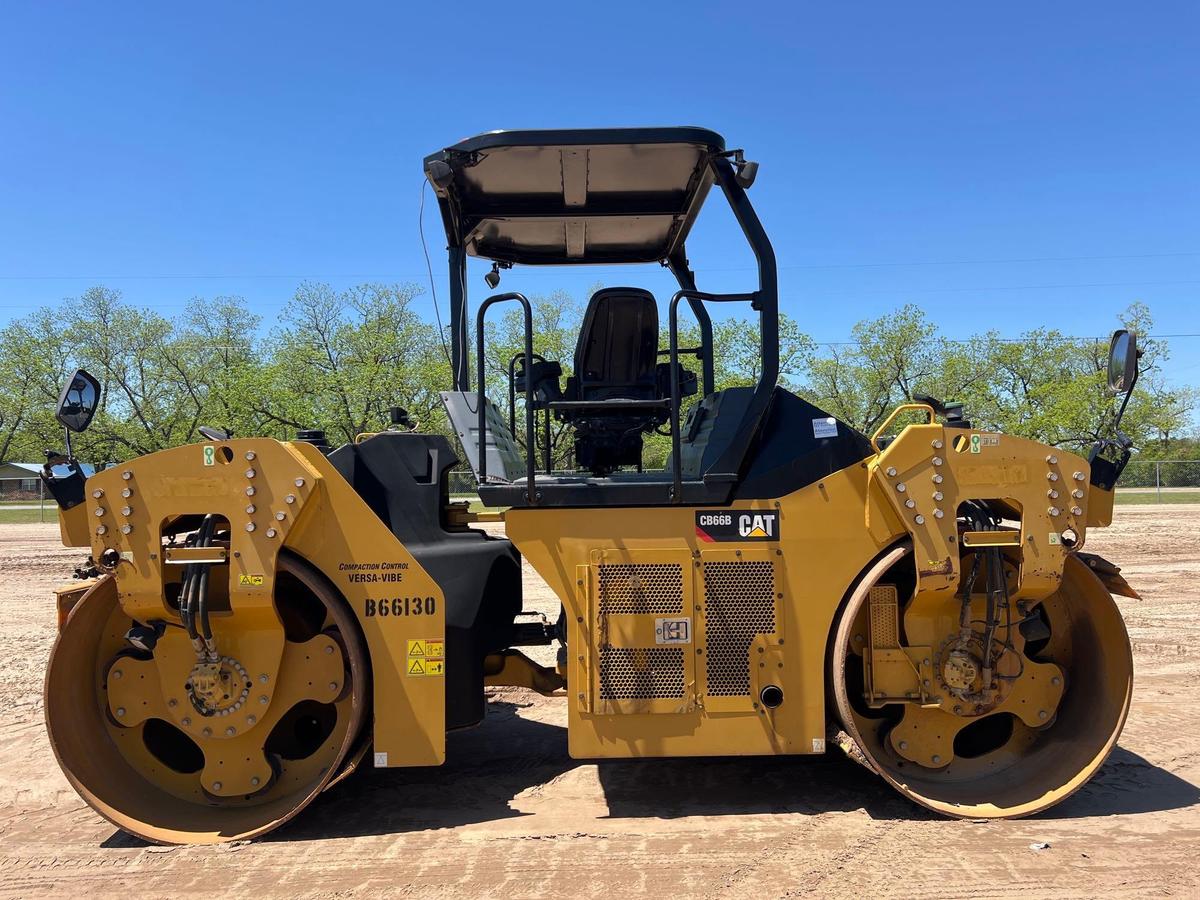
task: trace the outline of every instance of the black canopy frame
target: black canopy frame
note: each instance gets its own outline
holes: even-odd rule
[[[736,438],[699,482],[682,482],[679,446],[679,384],[672,378],[671,416],[673,471],[665,483],[605,484],[604,500],[592,490],[567,489],[557,502],[569,505],[623,505],[627,503],[715,503],[727,500],[761,430],[778,377],[778,299],[776,262],[772,246],[731,161],[723,137],[703,128],[657,128],[492,132],[471,138],[426,157],[424,170],[437,196],[447,240],[450,290],[451,359],[454,391],[471,390],[467,308],[466,257],[489,259],[500,265],[565,265],[657,262],[671,270],[680,288],[670,303],[670,353],[673,369],[679,354],[676,311],[679,301],[686,300],[698,324],[704,396],[714,391],[713,336],[706,302],[748,302],[759,314],[762,369]],[[758,290],[740,294],[710,294],[699,291],[687,257],[686,239],[713,184],[720,188],[755,256],[758,270]],[[532,470],[524,486],[490,486],[507,505],[537,505],[553,485],[543,480],[535,488]],[[480,321],[487,306],[516,294],[490,297],[479,309]],[[535,447],[526,447],[531,471]],[[482,383],[484,367],[480,358],[477,369]],[[526,405],[531,427],[533,409]]]

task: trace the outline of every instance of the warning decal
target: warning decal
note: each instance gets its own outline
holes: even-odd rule
[[[430,676],[444,676],[445,672],[444,647],[444,640],[409,639],[406,644],[407,649],[405,667],[407,676],[417,677]]]
[[[260,574],[253,575],[249,574],[241,574],[239,577],[239,586],[262,586],[265,580],[264,575]]]

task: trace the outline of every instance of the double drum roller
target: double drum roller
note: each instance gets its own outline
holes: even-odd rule
[[[490,132],[438,150],[423,161],[445,233],[451,302],[446,419],[422,434],[402,408],[336,449],[314,428],[287,442],[200,428],[197,441],[90,472],[72,455],[70,436],[86,429],[104,394],[98,379],[79,369],[59,398],[68,447],[49,461],[42,478],[59,505],[63,542],[87,555],[88,583],[59,591],[60,635],[49,660],[45,708],[52,747],[71,784],[101,816],[151,842],[206,842],[258,836],[286,821],[365,759],[377,768],[438,766],[446,760],[448,732],[481,723],[491,686],[519,686],[561,699],[569,754],[578,759],[822,754],[835,744],[914,802],[953,817],[1029,816],[1063,799],[1093,776],[1115,745],[1131,705],[1131,647],[1112,593],[1136,596],[1111,563],[1083,551],[1089,530],[1111,524],[1115,487],[1132,449],[1116,427],[1138,376],[1136,335],[1120,330],[1110,346],[1108,386],[1123,398],[1109,439],[1073,452],[970,422],[963,405],[914,394],[868,435],[780,385],[778,274],[772,245],[748,195],[759,166],[710,130],[691,127]],[[490,290],[509,269],[550,264],[663,263],[679,283],[669,300],[639,287],[606,286],[589,297],[572,357],[553,361],[533,334],[534,305],[518,291],[490,295],[468,322],[467,257],[491,260]],[[756,260],[757,284],[738,294],[700,291],[685,242],[707,197],[723,198]],[[712,303],[749,309],[759,332],[755,385],[718,388]],[[511,303],[524,327],[520,349],[489,346],[488,309]],[[523,566],[539,574],[561,604],[554,617],[523,613]],[[463,455],[475,474],[482,515],[450,493]],[[407,386],[382,382],[364,410],[401,400]],[[656,433],[670,438],[670,452],[654,470],[643,440]],[[470,526],[484,516],[504,519],[504,537]],[[695,322],[694,337],[681,341],[679,312]],[[553,646],[542,666],[520,650]]]

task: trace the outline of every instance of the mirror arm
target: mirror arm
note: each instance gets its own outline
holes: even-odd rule
[[[1120,425],[1128,403],[1136,386],[1140,373],[1139,369],[1135,366],[1133,378],[1123,399],[1115,420],[1113,428],[1116,433],[1120,436]]]

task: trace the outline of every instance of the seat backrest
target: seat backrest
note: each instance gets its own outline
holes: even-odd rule
[[[574,357],[574,379],[580,400],[617,398],[638,399],[654,399],[656,394],[656,370],[658,343],[658,309],[653,295],[644,289],[625,287],[600,289],[591,297],[584,318]]]

